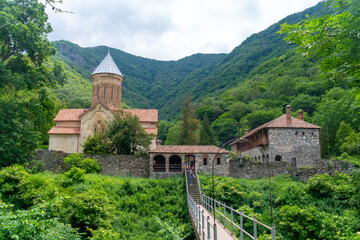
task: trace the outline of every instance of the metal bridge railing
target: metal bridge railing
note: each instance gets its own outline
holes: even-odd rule
[[[197,229],[199,233],[201,233],[202,240],[217,240],[217,228],[216,224],[211,224],[210,218],[208,215],[205,219],[204,210],[201,210],[199,205],[197,205],[189,194],[187,194],[188,208],[189,206],[190,213],[194,222],[194,224]]]
[[[241,211],[240,212],[236,210],[231,206],[230,207],[225,204],[211,198],[201,193],[201,203],[214,217],[216,219],[226,227],[228,224],[232,235],[234,232],[234,228],[240,230],[240,239],[243,240],[244,238],[244,234],[250,238],[250,239],[257,240],[258,236],[257,235],[258,226],[263,227],[271,231],[272,240],[276,239],[275,231],[275,227],[273,224],[271,227],[264,224],[260,222],[254,216],[253,218],[246,215]],[[253,222],[253,236],[243,228],[244,224],[244,220],[248,219]],[[235,219],[239,219],[239,222],[235,221]]]

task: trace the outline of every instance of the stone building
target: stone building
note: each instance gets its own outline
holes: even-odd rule
[[[158,110],[154,109],[121,109],[121,86],[124,78],[111,56],[109,52],[99,65],[94,71],[91,76],[93,83],[91,107],[88,109],[61,109],[54,120],[56,124],[49,132],[49,150],[58,150],[70,153],[82,153],[83,145],[88,136],[92,135],[96,132],[104,132],[105,122],[110,120],[114,117],[116,113],[123,112],[127,112],[137,116],[141,125],[147,133],[151,133],[155,135],[150,147],[152,149],[156,147],[156,143],[158,127]]]
[[[321,159],[319,135],[320,135],[320,127],[304,121],[303,112],[299,110],[298,118],[291,117],[290,105],[286,105],[286,114],[285,114],[249,132],[245,131],[245,135],[239,139],[230,144],[232,152],[240,152],[243,154],[251,156],[254,162],[265,162],[267,157],[271,161],[282,161],[291,162],[296,160],[296,166],[315,166],[314,161]],[[242,139],[247,139],[259,146],[263,151],[265,155],[263,155],[259,149],[251,143]]]
[[[184,174],[187,163],[190,167],[194,166],[194,169],[199,173],[211,173],[213,161],[215,161],[215,168],[214,168],[216,175],[227,176],[229,175],[229,152],[212,145],[158,145],[156,148],[150,151],[150,177],[161,178],[180,174]]]

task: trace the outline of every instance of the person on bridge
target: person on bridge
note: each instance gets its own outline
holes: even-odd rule
[[[191,171],[190,169],[189,179],[190,177],[190,185],[192,185],[193,173],[192,169]]]

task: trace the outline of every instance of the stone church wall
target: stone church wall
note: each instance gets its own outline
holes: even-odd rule
[[[61,134],[57,135],[56,134],[52,134],[49,138],[49,150],[56,150],[61,149],[69,153],[77,153],[78,151],[78,149],[79,135],[74,134],[72,135]]]
[[[84,156],[92,158],[97,159],[102,167],[101,174],[108,175],[123,175],[146,178],[149,177],[149,170],[148,159],[146,159],[134,156],[124,155],[88,155],[84,154]],[[71,154],[60,151],[43,150],[35,150],[34,160],[39,160],[43,161],[43,169],[50,171],[64,171],[65,167],[63,159]]]
[[[321,158],[320,152],[319,133],[319,129],[302,129],[280,128],[276,128],[272,129],[269,129],[268,136],[269,134],[269,150],[270,162],[276,161],[276,155],[281,156],[281,161],[285,161],[290,163],[293,158],[296,158],[298,167],[303,166],[313,166],[313,162]]]

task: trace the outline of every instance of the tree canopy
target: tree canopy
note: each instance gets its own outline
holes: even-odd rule
[[[107,123],[106,129],[104,133],[96,134],[88,138],[84,145],[84,152],[91,154],[102,154],[106,153],[110,154],[113,153],[127,155],[145,155],[150,149],[151,140],[153,139],[153,134],[147,134],[140,124],[138,117],[131,114],[132,113],[121,112],[114,116],[113,120]]]
[[[360,70],[360,38],[359,34],[360,30],[360,2],[356,0],[326,0],[325,4],[331,6],[334,10],[334,14],[327,14],[317,17],[309,17],[305,20],[299,23],[291,24],[283,23],[281,33],[287,33],[286,40],[298,45],[298,51],[303,54],[310,57],[317,57],[322,59],[320,66],[323,76],[327,79],[329,83],[344,87],[359,86]]]

